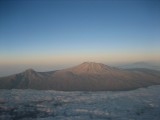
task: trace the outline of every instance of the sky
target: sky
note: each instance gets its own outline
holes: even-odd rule
[[[2,76],[18,72],[30,68],[40,71],[59,69],[81,63],[87,61],[99,62],[107,64],[112,64],[133,62],[142,61],[150,61],[155,62],[160,61],[160,0],[1,0],[0,3],[0,76]]]

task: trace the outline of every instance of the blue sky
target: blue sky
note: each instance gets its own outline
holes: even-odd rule
[[[37,66],[41,68],[40,70],[44,70],[42,66],[68,65],[80,63],[84,61],[91,61],[107,63],[127,62],[146,61],[160,61],[160,22],[160,2],[157,0],[0,0],[0,66],[6,67],[6,70],[9,69],[8,66],[26,66],[24,68]]]

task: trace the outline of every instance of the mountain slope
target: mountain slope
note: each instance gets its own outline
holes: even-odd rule
[[[6,89],[10,89],[14,88],[23,89],[29,88],[38,89],[41,84],[43,84],[45,79],[48,77],[42,74],[40,74],[32,69],[29,69],[21,73],[9,76],[10,77],[6,77],[0,78],[1,85],[0,83],[0,88]]]
[[[7,77],[0,78],[0,88],[2,89],[6,89],[19,88],[24,89],[28,88],[35,89],[44,89],[63,90],[67,91],[82,90],[90,91],[105,90],[128,90],[153,85],[160,84],[160,72],[158,71],[146,69],[145,70],[139,69],[132,69],[126,70],[108,66],[101,63],[88,62],[84,62],[84,63],[74,67],[56,71],[48,72],[37,72],[31,69],[25,71],[25,72],[14,75]]]
[[[59,71],[55,72],[54,77],[52,80],[53,81],[55,80],[57,84],[62,85],[56,88],[60,91],[62,87],[65,90],[110,90],[125,90],[138,88],[160,83],[159,79],[160,77],[155,76],[151,74],[146,74],[142,72],[133,71],[120,69],[107,66],[103,64],[99,63],[85,62],[75,67],[66,69]]]

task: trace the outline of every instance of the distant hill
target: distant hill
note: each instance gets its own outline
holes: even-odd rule
[[[122,69],[108,66],[104,64],[100,63],[89,62],[85,62],[81,64],[74,67],[55,71],[47,72],[37,72],[32,69],[29,69],[21,73],[5,77],[1,77],[0,80],[0,89],[32,89],[47,90],[54,89],[52,90],[71,91],[104,91],[109,90],[113,91],[118,90],[129,90],[143,87],[147,87],[147,86],[160,84],[160,71],[153,70],[147,69]]]
[[[137,68],[145,68],[149,69],[158,70],[160,71],[160,62],[159,64],[157,63],[143,62],[144,61],[140,62],[137,62],[129,64],[125,64],[119,65],[117,66],[124,69]]]

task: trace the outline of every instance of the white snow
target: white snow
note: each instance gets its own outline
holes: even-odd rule
[[[160,85],[153,86],[146,88],[141,88],[136,90],[128,91],[122,91],[114,92],[110,91],[96,92],[70,92],[54,91],[50,90],[46,91],[40,90],[41,91],[35,90],[19,90],[15,89],[11,90],[0,90],[0,120],[160,120]]]

